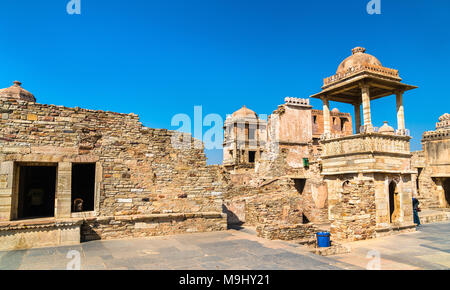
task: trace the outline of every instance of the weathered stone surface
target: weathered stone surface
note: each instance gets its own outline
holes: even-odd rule
[[[184,232],[220,230],[226,229],[226,216],[222,215],[223,191],[223,184],[218,166],[206,166],[206,158],[202,147],[194,147],[195,140],[189,135],[189,146],[182,148],[172,146],[174,132],[163,129],[146,128],[141,124],[137,115],[108,112],[41,104],[13,98],[0,98],[0,109],[8,114],[8,119],[0,118],[0,165],[3,169],[7,162],[48,163],[58,163],[58,170],[55,217],[71,217],[71,167],[73,163],[84,162],[96,162],[96,179],[95,216],[127,216],[172,213],[176,216],[166,216],[166,223],[158,223],[154,230],[135,230],[134,222],[114,220],[96,228],[95,237],[100,238],[170,234]],[[0,219],[14,219],[17,211],[10,197],[1,198]],[[7,181],[17,176],[10,170],[0,174],[0,188],[11,189]],[[95,220],[91,222],[86,221],[80,234],[86,239],[94,238],[88,227],[100,221]],[[216,217],[211,217],[208,213],[216,213]],[[184,215],[182,220],[176,215]],[[190,212],[196,216],[189,217]]]
[[[272,240],[287,240],[310,239],[314,239],[317,229],[314,225],[310,224],[288,224],[290,225],[282,224],[269,224],[267,225],[258,225],[256,229],[258,237],[261,237]]]

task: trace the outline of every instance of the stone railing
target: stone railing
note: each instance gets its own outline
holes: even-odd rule
[[[450,138],[450,130],[438,130],[436,131],[429,131],[424,133],[423,136],[423,140],[428,140],[445,139]]]
[[[399,79],[399,75],[398,70],[393,69],[369,64],[363,64],[365,65],[361,65],[349,68],[348,70],[342,73],[338,73],[332,76],[325,78],[323,82],[324,86],[327,86],[360,72],[365,71],[371,72],[390,77]]]
[[[446,129],[450,129],[450,119],[444,119],[440,121],[441,122],[436,123],[436,129],[439,130]]]
[[[307,97],[306,99],[291,97],[287,97],[285,98],[285,102],[287,105],[302,106],[310,106],[310,101]]]
[[[386,153],[410,154],[410,144],[409,142],[411,138],[407,136],[388,135],[377,133],[367,133],[363,134],[355,135],[332,139],[326,139],[321,141],[322,145],[322,156],[324,157],[362,153],[371,153],[375,152]]]

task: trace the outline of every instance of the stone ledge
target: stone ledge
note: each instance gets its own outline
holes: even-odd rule
[[[221,218],[226,218],[226,214],[218,212],[201,212],[199,213],[180,213],[160,214],[138,215],[111,216],[106,216],[88,217],[82,218],[82,221],[91,222],[96,222],[94,221],[103,222],[107,222],[115,220],[118,221],[145,221],[165,219],[179,219],[202,218],[210,219]]]
[[[421,224],[425,224],[439,222],[446,221],[450,219],[450,212],[446,212],[443,208],[442,211],[437,210],[435,211],[424,211],[423,213],[419,213],[419,216]]]
[[[400,224],[402,225],[391,225],[387,227],[381,228],[377,228],[375,229],[376,235],[377,238],[393,234],[397,232],[404,232],[404,233],[408,232],[412,232],[416,231],[416,225],[414,224],[408,224],[404,225]]]
[[[53,228],[68,227],[81,225],[83,223],[83,219],[69,218],[71,219],[60,219],[51,218],[47,219],[36,219],[12,221],[0,222],[0,231],[21,230],[30,229],[49,228]]]
[[[313,239],[318,229],[312,224],[261,224],[256,227],[257,236],[260,237],[272,240],[297,240],[301,239],[308,240]]]

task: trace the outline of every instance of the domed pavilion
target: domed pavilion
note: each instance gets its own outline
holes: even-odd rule
[[[365,48],[357,47],[352,50],[352,55],[341,62],[335,74],[323,80],[322,91],[310,97],[322,99],[324,106],[324,117],[325,122],[324,127],[325,136],[330,133],[330,125],[326,116],[329,112],[329,101],[333,101],[347,103],[354,105],[355,111],[355,119],[356,133],[373,131],[371,116],[370,101],[396,94],[397,108],[398,133],[405,133],[405,127],[403,101],[403,93],[418,87],[410,85],[401,82],[398,70],[384,67],[377,58],[367,53]],[[363,127],[361,127],[361,114],[360,109],[361,103],[363,108]]]
[[[415,172],[411,167],[410,137],[405,127],[403,101],[403,93],[417,87],[403,83],[397,70],[384,67],[376,57],[366,53],[364,48],[358,47],[352,50],[352,54],[339,64],[336,74],[324,79],[321,92],[311,96],[323,100],[324,130],[320,143],[322,148],[321,161],[322,169],[321,173],[327,183],[328,189],[329,218],[332,222],[331,227],[332,239],[350,241],[372,238],[393,232],[414,230],[411,201],[414,186],[412,176]],[[354,105],[355,113],[356,134],[337,138],[331,134],[329,101],[341,102]],[[370,104],[372,100],[390,96],[396,95],[397,131],[386,123],[378,130],[372,125]],[[363,112],[363,126],[361,126],[361,104]]]

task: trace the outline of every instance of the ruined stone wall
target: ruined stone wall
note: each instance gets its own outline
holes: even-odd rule
[[[329,182],[332,189],[329,195],[329,210],[331,225],[331,239],[341,241],[354,241],[368,239],[376,237],[376,214],[375,191],[375,186],[373,180],[362,180],[354,179],[349,175],[349,179],[345,186],[339,186],[341,179],[334,177],[329,177]]]
[[[243,223],[254,226],[261,223],[265,224],[277,222],[290,223],[302,223],[302,202],[301,197],[289,181],[285,180],[274,179],[268,181],[260,186],[232,186],[227,189],[224,197],[228,215],[229,223]]]
[[[425,161],[425,165],[419,177],[419,188],[420,193],[419,198],[424,207],[433,207],[446,208],[450,207],[450,122],[450,116],[447,112],[439,118],[439,122],[436,125],[436,130],[425,132],[423,135],[422,143],[423,147],[423,158]]]
[[[439,188],[435,181],[432,177],[432,168],[429,166],[427,166],[425,155],[423,151],[417,151],[412,153],[412,166],[418,173],[413,175],[414,185],[416,189],[416,196],[420,202],[420,206],[422,209],[429,208],[438,208],[440,203],[439,202]]]
[[[330,111],[330,117],[331,133],[337,135],[344,136],[348,136],[353,134],[353,126],[351,114],[347,113],[334,112]],[[318,139],[324,132],[324,125],[323,110],[311,110],[312,126],[312,135]]]
[[[227,222],[221,213],[187,213],[185,214],[160,214],[146,215],[124,216],[103,216],[95,218],[87,218],[81,227],[82,235],[82,241],[87,241],[101,239],[117,239],[129,237],[137,238],[142,237],[167,235],[168,234],[177,234],[197,232],[201,232],[218,231],[227,229]]]
[[[311,179],[307,179],[302,194],[296,189],[294,179],[283,177],[266,180],[256,186],[232,186],[227,189],[224,198],[228,216],[228,220],[230,224],[236,224],[243,223],[250,225],[277,223],[287,223],[294,224],[306,222],[321,223],[328,223],[328,216],[327,189],[326,185],[321,183],[317,184]]]
[[[314,239],[317,232],[317,228],[312,224],[302,224],[282,225],[278,225],[267,224],[263,225],[258,225],[256,229],[258,236],[264,238],[274,240],[310,240]]]
[[[34,103],[10,99],[0,99],[0,162],[50,162],[59,164],[59,173],[65,180],[58,185],[57,197],[65,193],[64,199],[70,198],[70,163],[83,162],[96,162],[97,168],[98,196],[95,215],[113,217],[122,216],[129,221],[133,215],[144,215],[165,214],[170,219],[170,214],[183,214],[222,213],[222,195],[223,183],[216,167],[207,167],[203,149],[192,146],[177,149],[172,146],[172,140],[179,140],[183,137],[174,132],[163,129],[152,129],[144,127],[136,114],[124,114]],[[0,219],[9,220],[14,196],[12,188],[4,188]],[[122,229],[117,220],[109,219],[109,225],[102,224],[97,228],[99,237],[105,235],[107,231],[118,231]],[[57,205],[57,217],[63,213],[70,216],[70,203]],[[209,228],[220,229],[226,228],[222,223],[217,223],[220,218],[214,217]],[[172,233],[174,227],[162,227],[158,233],[165,234]],[[0,178],[10,179],[13,172],[2,170]],[[207,218],[203,217],[197,220],[196,228],[201,231],[204,227],[200,224]],[[192,137],[187,137],[191,146],[196,142]],[[122,232],[127,233],[126,227],[135,222],[128,222]],[[95,230],[97,222],[93,221],[91,231]],[[3,182],[0,186],[7,186]]]

